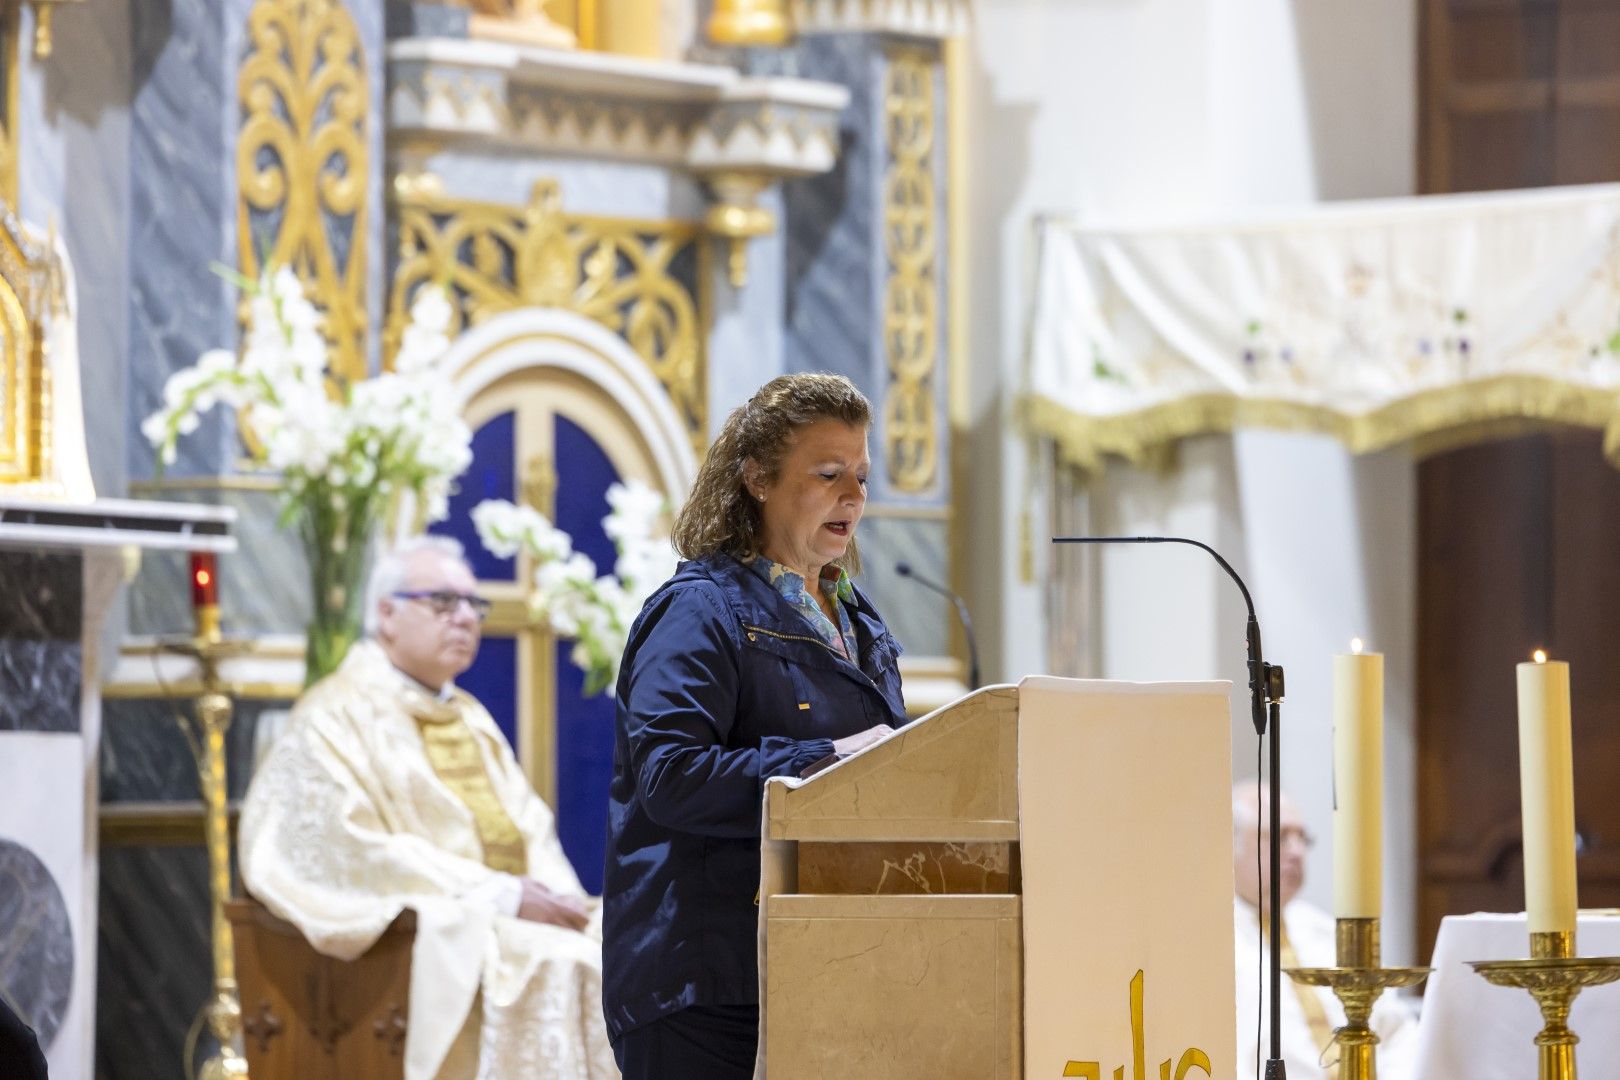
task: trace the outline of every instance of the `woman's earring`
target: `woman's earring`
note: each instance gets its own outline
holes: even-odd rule
[[[763,503],[766,499],[766,495],[762,493],[757,496],[758,500]]]

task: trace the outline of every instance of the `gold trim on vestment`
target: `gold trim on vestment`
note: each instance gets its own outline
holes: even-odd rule
[[[461,713],[467,701],[460,694],[446,702],[428,702],[425,696],[412,691],[407,697],[407,706],[421,733],[424,753],[437,778],[471,810],[483,849],[483,863],[492,869],[521,876],[527,873],[527,849],[522,833],[496,794],[474,732]]]

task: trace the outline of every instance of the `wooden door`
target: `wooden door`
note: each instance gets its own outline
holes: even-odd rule
[[[1424,0],[1420,121],[1420,189],[1426,192],[1471,191],[1620,180],[1620,0]]]
[[[1620,640],[1620,473],[1605,462],[1597,432],[1575,431],[1505,440],[1452,451],[1425,460],[1418,473],[1418,685],[1420,936],[1422,955],[1427,956],[1444,914],[1523,909],[1515,666],[1538,647],[1571,664],[1579,866],[1582,906],[1620,906],[1620,741],[1620,666],[1614,655]]]
[[[1436,455],[1420,463],[1418,542],[1419,943],[1427,957],[1443,915],[1478,910],[1515,911],[1523,908],[1514,665],[1538,645],[1571,662],[1582,904],[1620,904],[1620,742],[1620,667],[1611,656],[1620,624],[1620,562],[1613,553],[1620,523],[1620,474],[1604,460],[1599,433],[1570,431],[1501,441]],[[1429,193],[1620,181],[1620,0],[1424,0],[1421,56],[1420,187]]]

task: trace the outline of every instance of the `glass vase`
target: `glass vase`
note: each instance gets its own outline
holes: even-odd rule
[[[335,671],[355,641],[359,640],[363,627],[365,580],[376,522],[366,501],[348,503],[326,491],[312,489],[307,495],[302,515],[302,531],[311,577],[313,611],[307,634],[305,687],[309,686]]]

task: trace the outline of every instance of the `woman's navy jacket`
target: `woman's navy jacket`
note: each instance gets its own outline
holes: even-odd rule
[[[858,640],[858,668],[823,643],[798,611],[766,581],[731,556],[718,555],[684,563],[644,607],[631,631],[618,682],[614,769],[611,782],[604,898],[603,996],[606,1021],[612,1038],[691,1005],[750,1004],[758,1002],[756,951],[762,794],[767,777],[792,776],[832,752],[832,741],[884,722],[896,727],[906,722],[897,663],[900,647],[859,588],[850,615]]]

